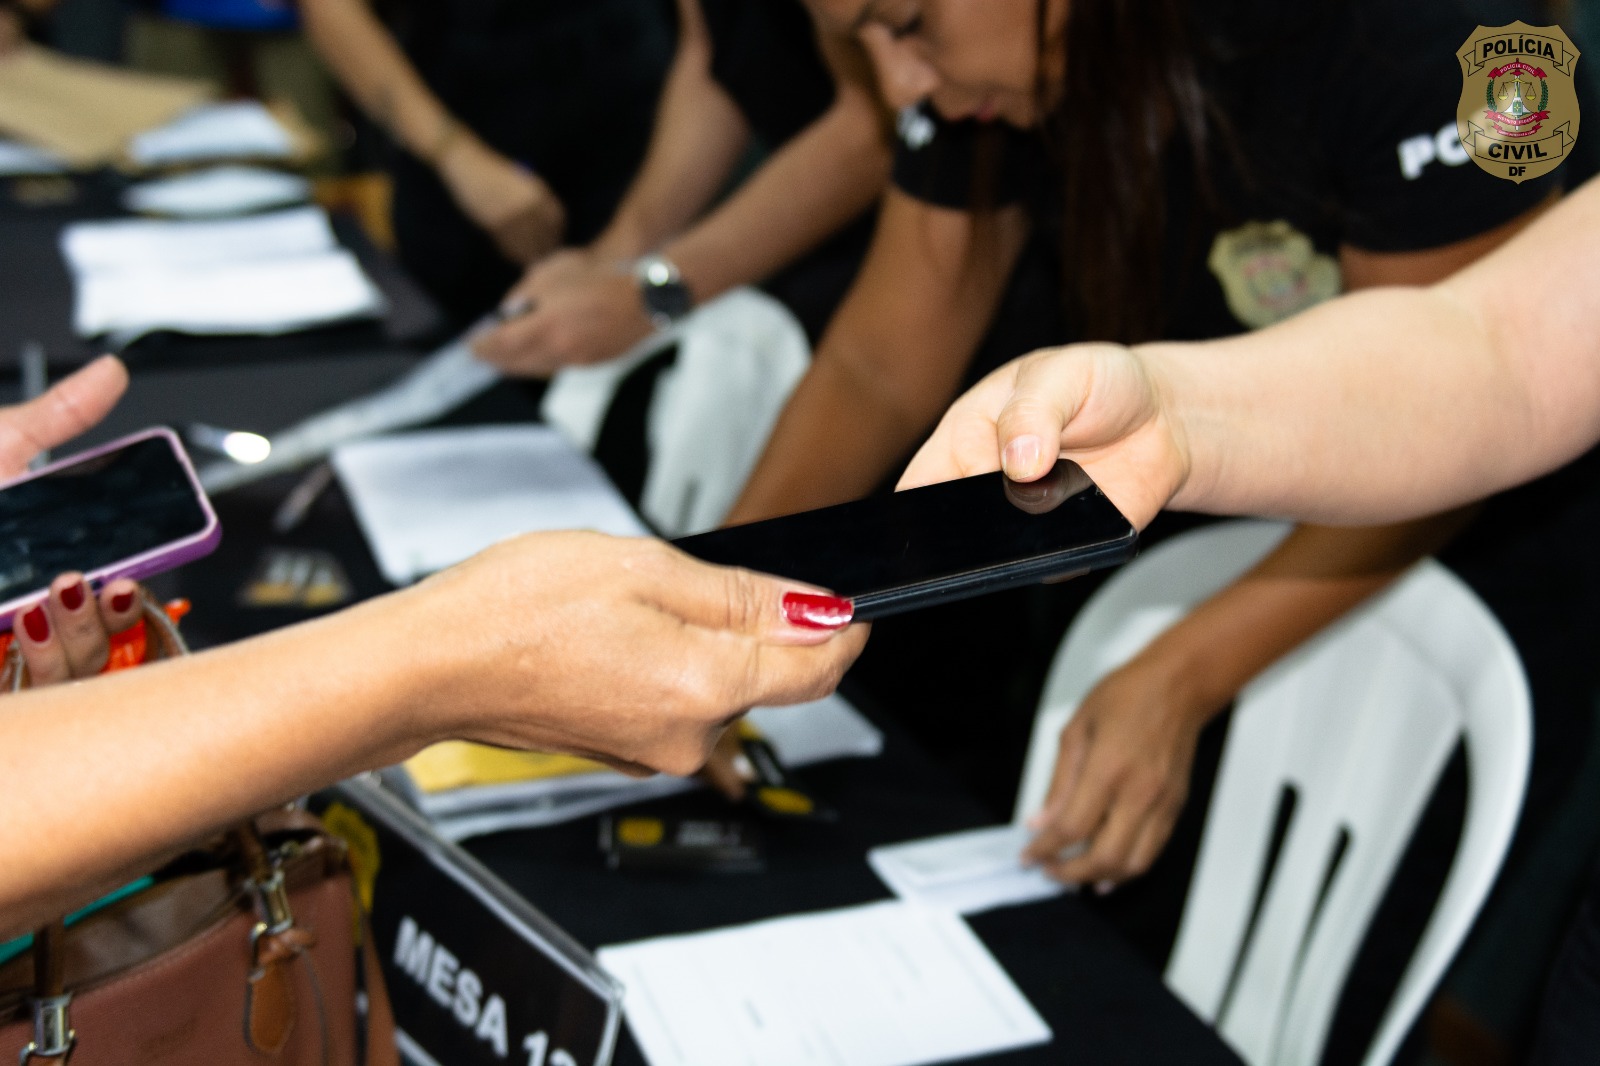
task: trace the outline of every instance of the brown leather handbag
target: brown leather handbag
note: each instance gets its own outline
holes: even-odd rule
[[[0,1063],[17,1062],[22,1066],[234,1066],[397,1066],[393,1019],[370,934],[362,919],[345,845],[305,811],[279,810],[240,824],[209,846],[187,853],[155,874],[153,885],[103,908],[67,929],[60,921],[36,931],[32,949],[0,968]],[[147,601],[144,621],[153,647],[165,656],[186,652],[182,639],[160,608]]]

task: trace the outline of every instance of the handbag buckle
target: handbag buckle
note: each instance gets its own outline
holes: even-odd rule
[[[26,1066],[32,1057],[65,1059],[76,1043],[76,1034],[69,1024],[68,1009],[71,998],[69,994],[31,999],[34,1028],[34,1038],[21,1050],[18,1066]]]
[[[260,920],[252,934],[253,942],[263,936],[280,934],[293,927],[294,923],[288,892],[282,869],[278,867],[266,880],[254,880],[249,883],[255,896]]]

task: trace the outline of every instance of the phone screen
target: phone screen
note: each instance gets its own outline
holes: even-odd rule
[[[93,575],[209,533],[216,525],[170,435],[163,432],[47,469],[34,476],[0,489],[0,604],[46,587],[59,573],[76,570]],[[164,567],[134,565],[117,571],[135,578]]]
[[[739,566],[818,585],[856,600],[856,617],[862,620],[1014,586],[1067,576],[1118,563],[1132,555],[1137,532],[1076,464],[1062,459],[1048,476],[1032,483],[1013,482],[997,472],[693,536],[675,542],[683,551],[709,562]]]

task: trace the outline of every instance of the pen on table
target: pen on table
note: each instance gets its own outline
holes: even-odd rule
[[[334,471],[331,463],[324,461],[314,465],[286,496],[272,518],[272,529],[278,534],[288,533],[303,521],[316,501],[332,482]]]
[[[37,340],[24,341],[19,354],[19,364],[22,398],[24,402],[35,399],[44,394],[48,386],[48,365],[44,346]],[[41,450],[28,464],[28,470],[37,470],[49,462],[49,450]]]

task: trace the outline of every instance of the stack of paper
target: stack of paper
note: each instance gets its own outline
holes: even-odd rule
[[[868,852],[869,865],[898,897],[921,905],[966,914],[1053,897],[1065,891],[1064,885],[1049,878],[1036,867],[1024,866],[1020,856],[1033,834],[1022,825],[1003,825],[875,848]]]
[[[625,986],[624,1009],[630,1029],[651,1066],[701,1066],[737,1063],[771,1066],[908,1066],[974,1057],[1049,1042],[1052,1031],[973,932],[954,914],[890,901],[600,949],[597,959]]]
[[[556,431],[544,426],[486,426],[407,433],[364,440],[338,446],[331,458],[384,577],[400,586],[463,560],[497,542],[528,531],[584,528],[621,536],[644,536],[648,531],[592,459],[575,448]]]
[[[181,218],[217,218],[263,211],[307,202],[311,195],[311,183],[302,177],[264,168],[229,165],[210,168],[133,185],[123,195],[123,203],[130,211]]]
[[[666,776],[633,778],[572,756],[516,752],[459,742],[437,745],[408,760],[400,773],[386,773],[386,779],[402,791],[445,837],[455,840],[511,829],[553,824],[699,787],[697,779]],[[802,766],[834,758],[875,756],[882,751],[882,734],[846,701],[836,695],[809,704],[752,710],[749,715],[786,766]]]
[[[63,231],[62,250],[76,281],[75,327],[83,337],[111,333],[127,340],[162,328],[200,334],[260,333],[275,334],[379,314],[383,297],[350,254],[338,246],[324,212],[310,207],[242,219],[218,222],[131,220],[76,224]]]
[[[137,166],[148,168],[229,159],[287,160],[295,156],[295,146],[290,132],[259,101],[246,100],[208,104],[193,108],[168,124],[136,134],[128,144],[128,155]]]

